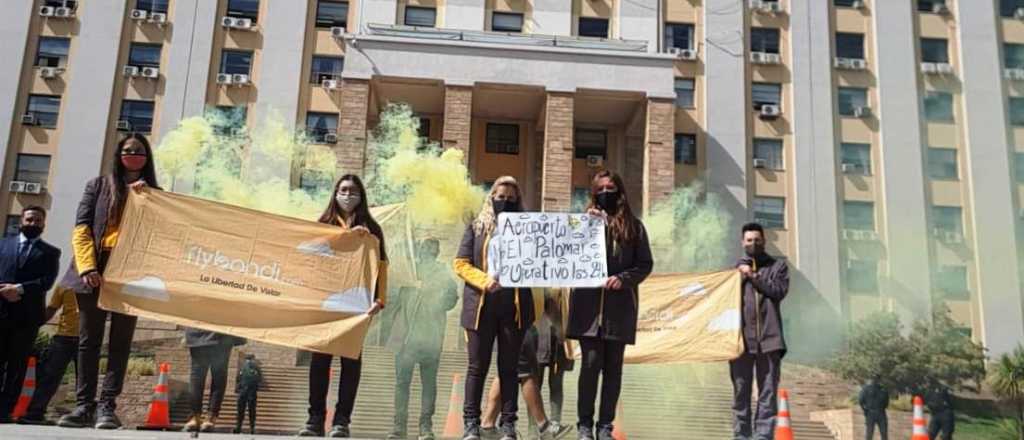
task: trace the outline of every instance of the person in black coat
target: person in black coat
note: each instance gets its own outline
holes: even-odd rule
[[[215,429],[220,412],[227,384],[229,361],[233,347],[244,344],[247,340],[239,337],[193,328],[185,328],[185,342],[190,354],[190,400],[192,415],[183,429],[188,432],[200,431],[211,432]],[[203,398],[208,371],[211,377],[208,417],[204,418],[203,407]]]
[[[21,212],[20,234],[0,240],[0,423],[11,423],[10,415],[19,398],[27,366],[27,360],[30,354],[39,328],[44,322],[46,293],[53,285],[58,274],[61,251],[39,238],[45,227],[46,212],[42,207],[30,206]]]
[[[574,289],[570,295],[566,338],[579,340],[582,354],[577,407],[578,415],[578,439],[583,440],[594,440],[594,408],[599,377],[601,377],[601,404],[596,427],[598,440],[612,440],[613,422],[621,388],[625,346],[635,343],[639,304],[639,286],[653,270],[653,260],[648,237],[644,225],[632,212],[624,191],[625,186],[620,176],[605,169],[596,174],[592,182],[589,213],[607,218],[606,239],[607,265],[609,277],[603,287]]]

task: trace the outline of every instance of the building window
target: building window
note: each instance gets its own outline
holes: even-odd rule
[[[676,133],[674,140],[674,161],[676,164],[691,165],[697,165],[697,148],[696,135],[692,134]]]
[[[1013,68],[1020,69],[1024,68],[1024,44],[1004,43],[1004,60],[1005,68]]]
[[[669,23],[665,25],[664,44],[664,48],[694,49],[694,26],[690,24]]]
[[[945,299],[965,300],[969,300],[969,293],[967,267],[962,265],[944,265],[938,267],[934,274],[934,289],[942,293]]]
[[[841,162],[843,166],[843,172],[846,174],[871,175],[871,148],[870,144],[856,143],[841,143]]]
[[[755,197],[753,201],[754,220],[766,228],[773,229],[785,229],[785,199],[777,197]]]
[[[349,9],[349,4],[347,1],[325,0],[318,0],[316,20],[316,27],[321,28],[329,28],[336,27],[347,28],[347,21]]]
[[[862,88],[842,87],[838,87],[838,111],[841,116],[855,116],[855,110],[860,107],[868,107],[867,96],[867,89]]]
[[[917,0],[917,10],[923,12],[933,12],[935,5],[946,5],[946,0]]]
[[[751,52],[760,52],[776,54],[780,54],[780,33],[779,29],[769,28],[751,28],[751,35],[750,48]]]
[[[694,96],[695,82],[693,78],[676,78],[674,86],[676,94],[676,106],[683,108],[694,108],[694,104],[695,100]]]
[[[517,155],[519,154],[520,144],[519,134],[520,134],[519,125],[515,124],[508,124],[488,123],[486,127],[486,145],[485,150],[487,153]]]
[[[150,13],[162,13],[166,14],[168,11],[168,6],[169,0],[137,0],[135,9],[144,10]]]
[[[1024,153],[1016,152],[1014,155],[1016,181],[1020,183],[1024,183]]]
[[[580,17],[578,24],[578,35],[587,37],[608,38],[609,24],[609,20],[604,18]]]
[[[834,6],[839,7],[851,7],[855,6],[854,2],[859,0],[834,0],[833,2]]]
[[[931,178],[937,180],[958,180],[959,176],[958,172],[957,153],[956,149],[942,148],[928,148],[928,173]]]
[[[231,74],[250,74],[253,54],[247,51],[225,50],[222,53],[220,73]]]
[[[779,106],[781,103],[781,84],[771,83],[758,83],[754,82],[752,86],[751,94],[753,102],[753,108],[756,110],[760,110],[765,105],[772,105]]]
[[[59,96],[41,95],[30,95],[28,101],[26,113],[34,116],[34,121],[35,125],[45,128],[56,128],[59,114],[60,102],[61,98]]]
[[[225,14],[229,17],[240,18],[248,18],[254,23],[258,22],[259,8],[259,0],[228,0],[227,13]]]
[[[498,32],[509,32],[518,33],[522,32],[524,21],[524,17],[522,13],[501,12],[493,12],[492,17],[491,30]]]
[[[35,64],[35,66],[42,67],[66,67],[70,41],[68,38],[50,37],[40,37]]]
[[[1024,0],[1000,0],[1000,15],[1004,17],[1011,18],[1015,18],[1017,10],[1024,8]]]
[[[944,39],[928,38],[921,38],[921,54],[923,62],[936,63],[949,63],[948,48],[948,40]]]
[[[586,188],[574,187],[572,190],[572,194],[570,212],[585,212],[590,202],[590,189]],[[485,185],[485,187],[489,187],[492,185]]]
[[[45,184],[48,182],[48,177],[51,157],[49,155],[17,154],[17,167],[15,173],[14,180],[16,181]]]
[[[332,135],[336,136],[337,132],[338,118],[338,114],[334,113],[326,113],[308,112],[306,119],[306,131],[310,142],[318,144],[323,144],[334,143],[327,139],[328,135]]]
[[[119,120],[128,122],[127,129],[122,131],[135,132],[145,134],[149,134],[152,129],[154,114],[154,101],[123,100]]]
[[[934,227],[937,232],[953,234],[963,236],[962,213],[962,208],[958,207],[938,206],[932,207]]]
[[[1013,126],[1024,126],[1024,97],[1010,97],[1008,101],[1009,106],[1008,106],[1010,121]]]
[[[952,94],[943,92],[936,92],[933,91],[925,93],[924,100],[925,117],[928,122],[955,122],[953,107],[953,99]]]
[[[864,42],[864,35],[855,33],[836,33],[836,53],[839,58],[861,59],[865,59]]]
[[[143,67],[160,67],[162,45],[154,44],[132,43],[129,50],[129,55],[128,64],[132,66]]]
[[[340,79],[344,63],[344,59],[340,57],[313,56],[312,61],[310,83],[319,85],[326,80],[336,80]]]
[[[780,139],[773,139],[755,138],[753,141],[753,158],[759,161],[759,165],[763,165],[763,168],[773,170],[784,170],[784,164],[783,141]]]
[[[60,7],[67,7],[72,9],[76,9],[77,5],[77,0],[44,0],[43,6]]]
[[[427,7],[415,7],[407,6],[405,9],[404,21],[405,25],[411,26],[428,27],[436,27],[436,9]]]
[[[581,129],[574,130],[574,143],[575,153],[574,157],[577,159],[586,159],[590,156],[599,156],[604,160],[607,155],[607,131],[603,130]]]
[[[15,236],[20,233],[20,227],[21,215],[7,215],[4,233],[4,238]],[[580,211],[573,211],[576,212],[582,212]]]
[[[845,277],[847,290],[852,293],[878,293],[878,265],[876,261],[872,260],[858,260],[852,259],[847,261],[847,266],[845,272]]]
[[[870,202],[850,201],[844,201],[843,210],[843,227],[846,229],[862,231],[875,231],[874,203]]]

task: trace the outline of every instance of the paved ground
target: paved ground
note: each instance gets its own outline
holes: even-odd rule
[[[91,429],[71,429],[55,427],[26,426],[18,425],[0,425],[0,439],[9,440],[19,440],[23,439],[38,440],[81,440],[108,439],[181,440],[192,438],[190,433],[176,432],[162,432],[127,430],[108,431]],[[244,434],[240,435],[224,434],[207,434],[203,433],[197,438],[213,440],[266,439],[290,439],[295,437],[281,436],[269,436],[261,435],[255,436]]]

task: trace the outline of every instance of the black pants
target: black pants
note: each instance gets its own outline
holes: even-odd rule
[[[751,418],[751,398],[753,379],[756,371],[756,376],[759,393],[756,416],[754,426],[758,439],[770,439],[774,437],[777,411],[777,392],[781,369],[781,352],[774,352],[753,354],[745,353],[738,358],[730,362],[730,372],[734,390],[734,401],[733,405],[734,419],[733,429],[735,438],[750,438],[752,433]]]
[[[110,317],[110,337],[108,343],[107,369],[99,399],[101,410],[112,412],[116,409],[116,399],[122,392],[133,336],[138,317],[105,311],[97,307],[99,293],[97,289],[92,293],[77,293],[76,297],[80,314],[79,325],[78,374],[77,380],[76,403],[78,407],[92,412],[97,406],[96,398],[99,372],[100,351],[103,341],[105,326],[108,316]]]
[[[191,364],[190,379],[190,404],[193,416],[203,414],[203,398],[207,373],[210,372],[211,382],[209,406],[209,414],[214,417],[219,416],[227,384],[228,366],[232,345],[212,345],[211,346],[189,347]]]
[[[564,400],[564,390],[563,386],[564,380],[564,370],[557,363],[541,365],[540,373],[538,376],[538,389],[542,389],[544,384],[544,374],[545,368],[548,372],[548,379],[550,408],[546,414],[549,420],[560,423]]]
[[[405,437],[408,423],[408,408],[410,396],[410,389],[415,366],[420,365],[421,399],[421,408],[419,420],[419,434],[431,433],[433,428],[432,421],[435,409],[437,394],[437,377],[440,360],[440,352],[430,353],[416,352],[412,349],[404,350],[396,356],[396,379],[394,399],[395,411],[393,431]]]
[[[339,356],[341,367],[339,382],[338,397],[332,422],[333,426],[346,426],[350,424],[361,375],[361,359],[350,359]],[[309,408],[308,412],[311,420],[323,421],[326,415],[326,401],[330,379],[330,369],[333,358],[331,354],[313,353],[310,364],[309,377]]]
[[[866,440],[873,440],[875,428],[877,426],[881,440],[888,440],[888,426],[887,415],[885,411],[866,411],[864,412],[866,424],[865,437]]]
[[[502,405],[499,426],[514,424],[517,420],[519,385],[517,372],[519,355],[524,333],[517,322],[517,312],[514,289],[505,289],[489,294],[480,312],[478,329],[474,330],[466,330],[468,339],[467,347],[468,359],[465,388],[464,415],[464,423],[479,425],[481,417],[481,405],[487,372],[490,367],[492,350],[497,339],[497,365]]]
[[[582,360],[578,386],[579,395],[577,404],[578,418],[578,426],[592,428],[594,424],[595,402],[597,398],[597,388],[599,376],[601,379],[601,398],[597,424],[598,429],[611,427],[615,417],[616,409],[621,389],[624,359],[625,343],[607,340],[600,338],[582,338],[579,340],[582,354]]]
[[[237,409],[235,431],[240,432],[246,412],[248,409],[250,431],[251,435],[255,433],[257,398],[257,392],[255,391],[239,394],[236,407]]]
[[[955,413],[951,410],[944,411],[932,414],[928,427],[929,439],[934,440],[940,437],[941,432],[941,440],[952,440],[955,427]]]
[[[28,358],[30,354],[38,331],[38,326],[24,327],[4,322],[0,327],[0,419],[7,419],[14,408],[20,395],[27,367]]]
[[[46,357],[42,360],[36,388],[26,414],[27,419],[42,419],[45,415],[47,407],[60,385],[68,365],[74,361],[77,367],[77,357],[79,342],[79,338],[75,336],[67,336],[56,335],[51,340],[46,352]]]

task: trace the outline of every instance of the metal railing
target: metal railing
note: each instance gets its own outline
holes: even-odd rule
[[[460,41],[490,44],[503,44],[542,47],[557,47],[596,50],[606,50],[636,52],[647,52],[649,42],[640,40],[607,39],[590,37],[570,36],[556,36],[537,34],[527,34],[503,32],[475,31],[397,25],[367,24],[368,33],[372,35],[452,41]]]

